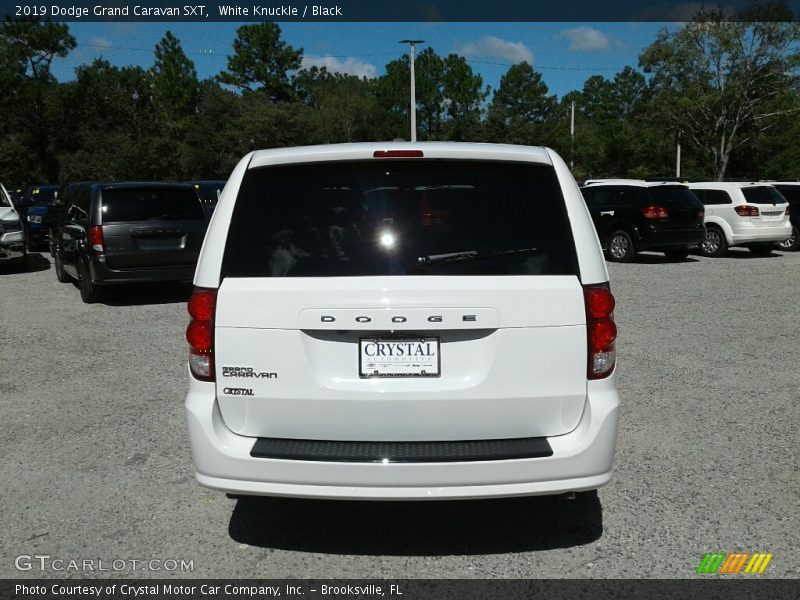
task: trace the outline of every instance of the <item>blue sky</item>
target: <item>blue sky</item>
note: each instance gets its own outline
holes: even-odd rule
[[[485,83],[495,89],[509,65],[526,59],[541,71],[550,91],[559,95],[581,88],[588,77],[598,74],[610,77],[627,65],[637,66],[640,52],[665,25],[660,23],[311,23],[281,23],[282,38],[291,45],[304,50],[305,64],[327,65],[328,69],[369,76],[382,75],[384,65],[408,50],[396,42],[401,39],[412,38],[427,40],[419,49],[430,46],[440,55],[456,52],[466,57],[474,70],[482,75]],[[194,62],[200,79],[212,76],[224,69],[239,23],[166,23],[124,22],[112,23],[78,22],[68,24],[79,45],[66,59],[54,61],[54,74],[61,81],[73,79],[75,67],[101,56],[116,65],[139,65],[146,68],[152,65],[154,47],[168,29],[180,39],[184,49]]]

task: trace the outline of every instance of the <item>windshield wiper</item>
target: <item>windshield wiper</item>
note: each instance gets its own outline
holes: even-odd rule
[[[537,248],[522,248],[518,249],[501,250],[488,252],[479,252],[476,250],[471,250],[440,254],[429,255],[417,258],[417,266],[420,267],[437,264],[494,257],[524,253],[532,253],[537,251]]]

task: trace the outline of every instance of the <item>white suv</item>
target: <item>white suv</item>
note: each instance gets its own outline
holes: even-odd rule
[[[729,246],[746,246],[755,255],[769,255],[777,244],[786,240],[792,235],[788,202],[773,186],[762,183],[717,182],[689,183],[690,188],[705,206],[706,239],[700,247],[700,251],[703,255],[713,257],[725,256]]]
[[[550,149],[490,144],[394,142],[277,149],[248,153],[233,171],[212,218],[200,256],[189,306],[190,383],[186,407],[197,479],[202,485],[236,494],[369,499],[434,499],[549,494],[596,489],[611,480],[619,400],[615,383],[614,302],[600,245],[578,188],[563,160]]]

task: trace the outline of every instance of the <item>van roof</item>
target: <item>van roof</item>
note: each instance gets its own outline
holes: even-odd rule
[[[753,187],[772,187],[772,183],[762,182],[747,182],[742,181],[738,182],[690,182],[689,187],[693,189],[708,189],[725,190],[727,191]]]
[[[303,163],[348,160],[364,160],[373,159],[375,151],[419,150],[423,152],[424,158],[443,159],[487,160],[530,162],[553,165],[546,148],[540,147],[499,144],[459,142],[368,142],[294,147],[259,150],[254,152],[249,164],[250,169],[280,164]]]

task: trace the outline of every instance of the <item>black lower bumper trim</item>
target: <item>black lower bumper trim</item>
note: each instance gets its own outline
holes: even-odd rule
[[[554,453],[545,437],[506,439],[458,441],[387,442],[357,441],[331,441],[275,438],[258,438],[251,451],[251,456],[259,458],[330,462],[393,463],[428,463],[492,461],[548,457]]]

